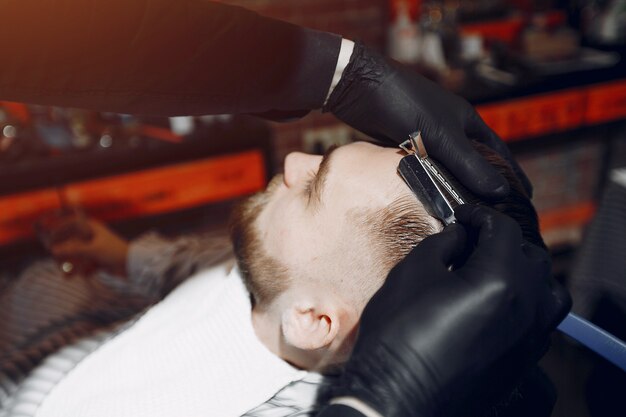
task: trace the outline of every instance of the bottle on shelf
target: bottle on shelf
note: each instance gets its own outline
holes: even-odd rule
[[[420,4],[420,0],[392,0],[391,5],[391,23],[389,28],[388,41],[388,53],[390,57],[400,62],[407,64],[415,64],[419,62],[421,50],[421,37],[417,22],[418,11]]]

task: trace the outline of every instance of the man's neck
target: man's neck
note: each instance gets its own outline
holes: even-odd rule
[[[280,357],[280,351],[281,339],[280,328],[273,323],[269,316],[270,312],[261,312],[257,309],[252,309],[252,324],[257,337],[271,352]]]

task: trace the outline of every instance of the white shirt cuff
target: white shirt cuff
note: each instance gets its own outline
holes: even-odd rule
[[[354,397],[338,397],[331,400],[329,404],[339,404],[350,407],[367,417],[383,417],[380,413],[365,403],[358,399]]]
[[[325,99],[324,106],[334,89],[339,82],[342,76],[344,71],[348,64],[354,48],[354,42],[346,39],[342,39],[341,45],[336,67],[330,87]]]

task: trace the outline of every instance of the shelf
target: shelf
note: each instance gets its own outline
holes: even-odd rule
[[[35,238],[33,225],[43,215],[61,209],[60,191],[68,205],[79,207],[89,215],[104,221],[118,221],[178,211],[226,200],[253,193],[263,188],[267,177],[263,152],[259,150],[249,150],[244,152],[209,157],[201,160],[176,164],[129,173],[67,184],[59,189],[53,187],[0,197],[0,206],[4,208],[0,213],[0,245],[5,245],[16,241]]]
[[[462,24],[460,30],[463,35],[479,35],[485,39],[501,41],[511,45],[518,38],[520,33],[528,23],[528,19],[520,15],[515,15],[506,18]],[[545,18],[547,26],[551,27],[560,25],[566,21],[567,17],[565,13],[556,9],[545,14]]]
[[[477,110],[486,123],[505,141],[512,141],[530,137],[539,136],[575,129],[585,126],[604,123],[626,118],[626,80],[620,80],[579,88],[574,88],[557,92],[537,95],[477,106]]]
[[[224,126],[218,125],[213,129],[198,133],[199,137],[183,138],[162,127],[145,124],[141,125],[142,141],[138,147],[131,147],[124,142],[107,149],[96,148],[84,151],[76,151],[61,153],[49,157],[27,158],[10,163],[0,164],[0,196],[40,189],[91,179],[143,170],[202,159],[217,155],[228,154],[254,149],[263,150],[266,171],[271,174],[273,167],[273,151],[269,127],[266,122],[246,116],[239,116]]]

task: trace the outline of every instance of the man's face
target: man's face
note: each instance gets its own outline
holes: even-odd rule
[[[291,153],[285,158],[284,175],[275,178],[263,197],[264,204],[256,208],[260,211],[252,224],[267,254],[282,263],[299,284],[323,285],[331,280],[336,286],[328,286],[327,291],[340,291],[341,284],[363,268],[371,268],[372,251],[376,250],[355,219],[362,213],[373,213],[386,207],[397,198],[411,193],[396,171],[399,162],[403,155],[397,149],[385,148],[362,142],[358,142],[335,149],[323,157],[299,153]],[[367,283],[371,293],[382,284],[386,272],[371,275],[378,277],[378,282]]]

